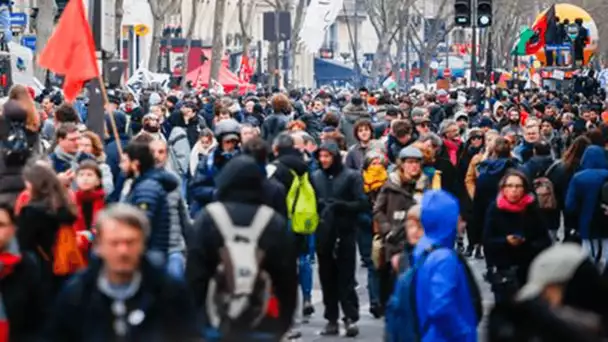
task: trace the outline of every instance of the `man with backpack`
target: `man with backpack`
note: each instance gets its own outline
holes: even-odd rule
[[[424,235],[414,247],[410,269],[400,276],[396,283],[394,293],[389,301],[386,314],[387,319],[386,330],[389,342],[414,342],[418,341],[429,342],[477,342],[477,325],[482,315],[482,305],[480,292],[472,272],[464,259],[453,248],[456,239],[459,213],[458,200],[443,190],[430,190],[423,195],[421,207],[421,222],[424,229]]]
[[[265,176],[255,160],[249,156],[241,155],[228,162],[216,179],[218,201],[206,206],[194,224],[193,234],[188,244],[187,279],[205,331],[206,341],[279,341],[291,326],[297,298],[297,279],[294,249],[284,247],[294,244],[291,235],[285,228],[287,224],[284,218],[264,203],[262,184]]]
[[[281,183],[285,187],[286,197],[290,191],[292,195],[297,191],[301,182],[295,182],[296,179],[308,179],[308,185],[313,186],[310,182],[309,166],[305,160],[303,153],[296,148],[296,140],[299,137],[294,137],[286,133],[282,133],[275,139],[273,148],[276,158],[274,162],[266,167],[267,176]],[[311,254],[314,254],[314,235],[310,234],[297,234],[291,225],[291,230],[294,231],[294,235],[298,261],[298,270],[299,282],[302,292],[303,301],[302,310],[302,315],[306,318],[310,316],[314,313],[314,307],[311,302],[312,298],[313,274],[311,262]],[[292,197],[291,209],[295,209]],[[286,218],[291,218],[290,212],[288,212]],[[316,208],[316,193],[314,197]],[[287,205],[287,196],[284,201]],[[290,210],[286,206],[286,211]],[[305,204],[303,200],[301,204]]]

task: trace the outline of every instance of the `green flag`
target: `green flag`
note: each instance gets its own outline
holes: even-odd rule
[[[512,52],[512,54],[516,55],[521,56],[527,55],[526,50],[526,45],[535,34],[535,33],[531,28],[527,27],[525,27],[520,34],[520,35]]]

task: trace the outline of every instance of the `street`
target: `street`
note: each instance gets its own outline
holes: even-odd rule
[[[360,333],[356,339],[359,340],[373,342],[381,342],[383,338],[384,319],[374,319],[369,312],[369,304],[366,287],[367,279],[367,270],[362,267],[358,267],[356,276],[359,284],[357,291],[359,296],[360,306],[360,321],[358,322]],[[308,323],[301,324],[300,308],[298,311],[298,316],[296,319],[296,330],[301,332],[303,337],[298,341],[307,342],[324,342],[343,341],[348,339],[344,336],[332,337],[322,337],[319,334],[326,322],[323,318],[323,311],[322,294],[317,274],[316,267],[315,272],[314,287],[312,295],[315,308],[315,313]],[[469,262],[474,271],[483,296],[484,305],[484,309],[487,314],[493,303],[493,296],[487,283],[483,280],[482,275],[485,269],[485,261],[472,259]],[[479,325],[480,341],[484,341],[485,329],[485,320]]]

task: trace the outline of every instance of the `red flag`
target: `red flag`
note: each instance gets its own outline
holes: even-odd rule
[[[546,35],[549,27],[555,26],[556,18],[556,9],[554,4],[541,16],[532,27],[532,29],[536,35],[535,40],[527,43],[526,46],[526,55],[531,55],[537,52],[546,45]]]
[[[38,63],[43,67],[65,77],[63,89],[66,100],[70,102],[74,100],[82,89],[86,81],[100,76],[95,55],[95,46],[91,30],[85,14],[83,0],[71,0],[67,5],[52,35],[38,59]]]

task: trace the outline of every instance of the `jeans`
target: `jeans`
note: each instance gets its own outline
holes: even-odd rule
[[[595,239],[591,240],[583,239],[582,244],[583,248],[586,250],[597,265],[600,271],[603,272],[606,267],[608,263],[608,239]],[[599,252],[601,248],[601,253]]]
[[[0,6],[0,29],[4,34],[4,42],[7,43],[11,41],[12,41],[13,36],[12,35],[10,10],[5,6]]]
[[[311,262],[311,254],[314,255],[314,249],[303,252],[299,255],[298,260],[298,276],[299,284],[301,288],[303,300],[306,301],[310,301],[313,283],[313,274]],[[310,248],[311,245],[314,246],[314,235],[304,237],[307,239],[307,244]]]
[[[167,273],[175,278],[180,280],[184,279],[185,269],[185,255],[181,252],[174,252],[169,254],[168,255],[166,265],[166,269]]]
[[[373,235],[370,227],[363,227],[358,230],[357,241],[360,255],[367,270],[367,287],[370,305],[380,304],[380,297],[379,299],[380,290],[379,277],[377,271],[374,266],[371,259],[371,254]]]

